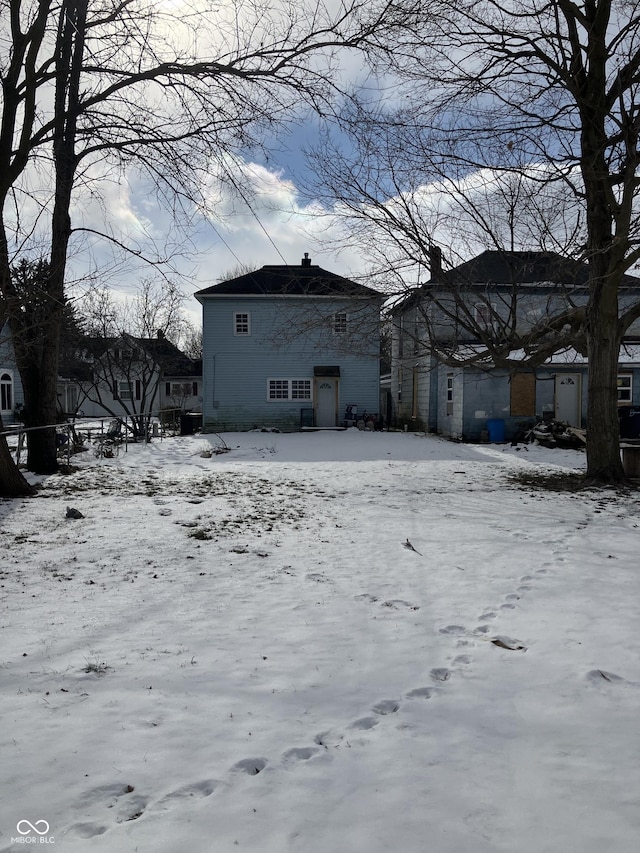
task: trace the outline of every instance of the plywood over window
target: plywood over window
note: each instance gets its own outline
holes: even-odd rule
[[[531,417],[535,416],[536,391],[536,384],[535,375],[531,373],[520,372],[512,375],[511,380],[510,414],[516,417]]]

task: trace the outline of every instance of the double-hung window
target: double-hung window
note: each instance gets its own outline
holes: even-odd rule
[[[619,404],[626,404],[632,402],[632,374],[623,374],[617,376],[617,399]]]
[[[481,302],[474,305],[474,320],[477,326],[484,329],[487,329],[491,327],[495,321],[496,317],[497,306],[495,303]]]
[[[348,317],[346,312],[336,312],[333,317],[333,330],[335,335],[344,335],[347,333],[347,329]]]
[[[247,336],[251,335],[250,312],[234,312],[233,317],[233,327],[234,335],[239,336]]]
[[[132,383],[128,381],[119,381],[118,386],[118,398],[121,400],[131,400],[133,397],[133,392]]]

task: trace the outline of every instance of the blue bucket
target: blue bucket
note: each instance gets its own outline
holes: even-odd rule
[[[489,437],[489,441],[495,443],[500,443],[505,441],[505,423],[503,419],[489,419],[487,422],[487,429]]]

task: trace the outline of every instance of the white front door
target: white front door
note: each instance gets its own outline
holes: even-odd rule
[[[318,377],[315,381],[315,425],[318,427],[335,427],[337,423],[338,379],[330,377]]]
[[[581,427],[581,374],[557,374],[555,380],[555,416],[556,420],[565,422],[572,426]]]

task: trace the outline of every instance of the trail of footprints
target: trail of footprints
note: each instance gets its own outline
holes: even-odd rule
[[[188,800],[210,797],[218,788],[231,786],[238,777],[260,775],[270,764],[269,759],[262,757],[248,757],[237,762],[229,768],[226,780],[206,779],[174,789],[155,801],[138,794],[132,785],[106,785],[87,791],[79,803],[79,811],[101,812],[102,819],[79,822],[69,828],[68,832],[78,837],[89,838],[106,833],[111,826],[139,819],[147,812],[162,812],[181,806]],[[289,769],[304,762],[330,759],[329,749],[351,746],[349,738],[371,731],[387,717],[395,714],[401,709],[403,699],[387,698],[379,701],[371,707],[369,713],[352,721],[341,730],[328,730],[316,734],[311,745],[293,747],[282,752],[279,765]],[[498,617],[500,610],[514,609],[518,600],[532,588],[531,583],[548,572],[542,567],[532,575],[522,575],[515,593],[508,594],[496,609],[489,609],[481,613],[478,626],[470,632],[465,626],[452,624],[442,627],[438,631],[455,639],[457,647],[469,645],[472,639],[489,641],[503,649],[525,651],[526,647],[518,641],[493,635],[490,622]],[[404,695],[404,700],[413,701],[428,700],[436,696],[456,671],[445,667],[434,667],[429,672],[430,684],[409,689]],[[418,606],[399,599],[380,602],[376,596],[365,593],[355,597],[357,601],[400,609],[418,610]],[[452,663],[454,667],[466,666],[472,663],[472,656],[463,652],[454,657]],[[603,680],[612,680],[619,677],[600,673]],[[109,818],[104,814],[109,809]]]

